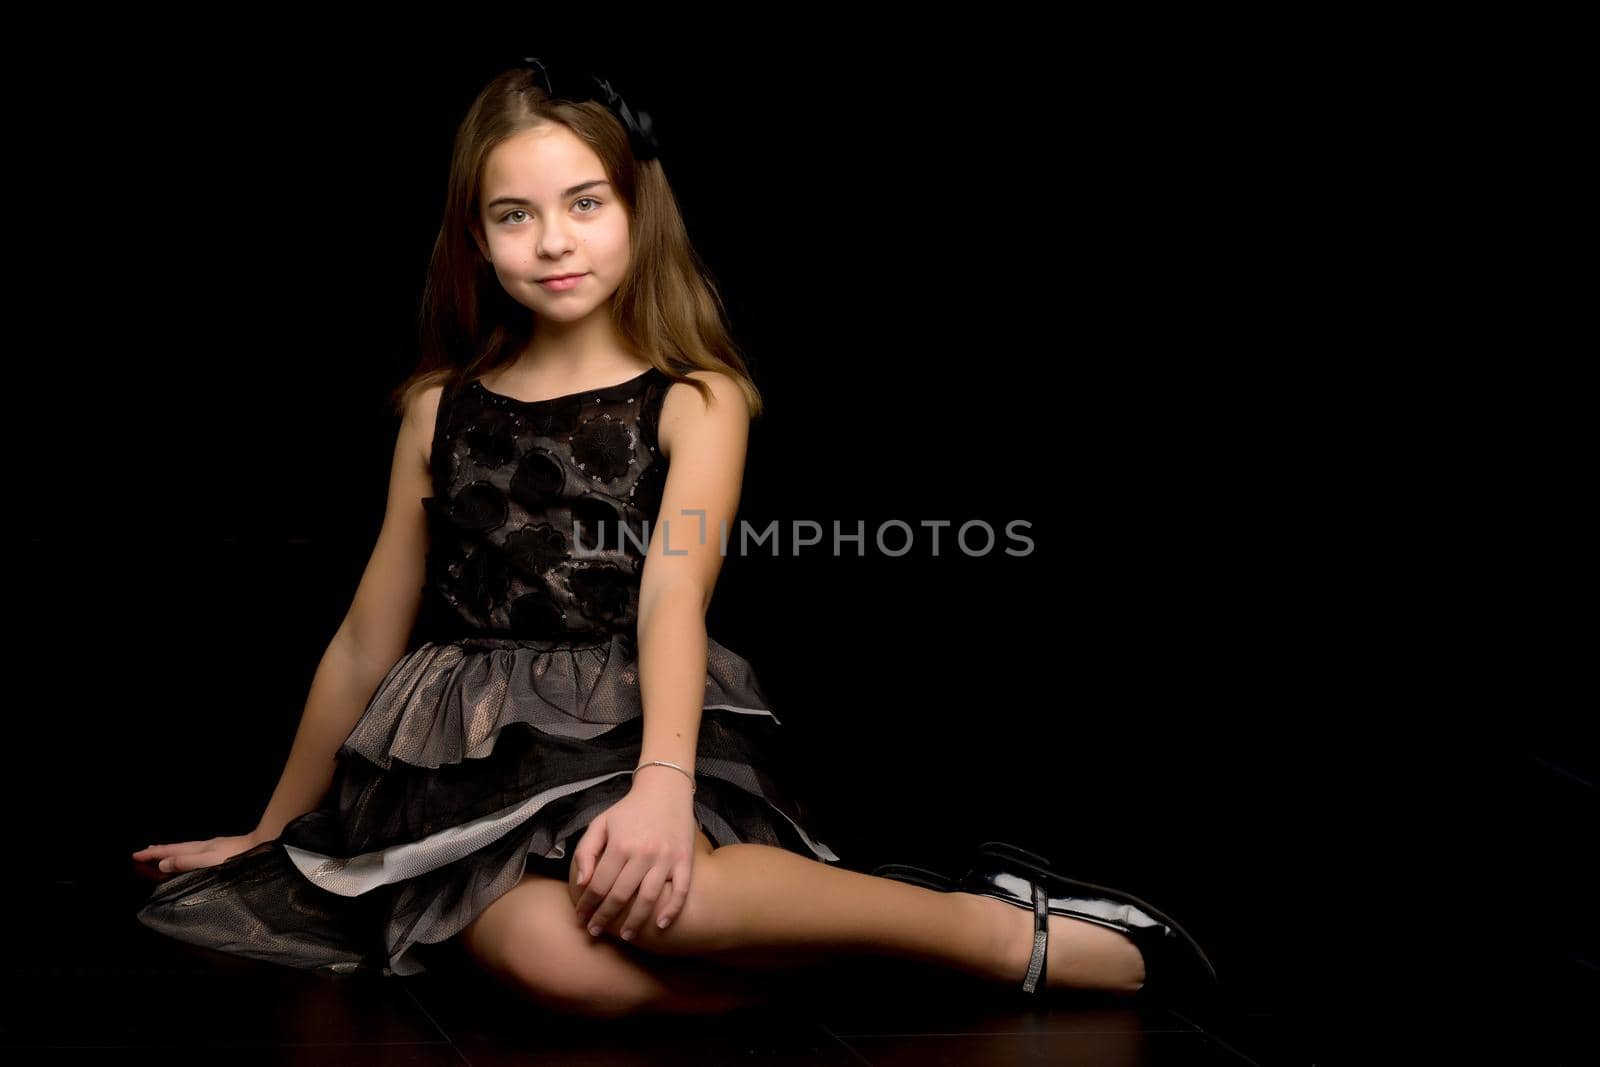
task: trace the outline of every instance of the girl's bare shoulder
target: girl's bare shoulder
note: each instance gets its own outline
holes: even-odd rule
[[[421,458],[425,468],[431,468],[431,454],[439,408],[443,392],[443,384],[433,384],[415,393],[408,405],[403,421],[404,431]]]
[[[658,437],[663,455],[670,459],[672,437],[678,428],[703,418],[713,421],[727,430],[737,431],[748,424],[748,409],[744,395],[736,380],[724,371],[697,369],[687,373],[685,377],[705,383],[713,398],[709,406],[698,388],[685,382],[673,381],[662,401]]]

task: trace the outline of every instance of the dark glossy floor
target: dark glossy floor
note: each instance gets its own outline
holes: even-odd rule
[[[49,906],[55,913],[18,932],[17,952],[8,959],[0,1058],[17,1065],[54,1063],[499,1065],[724,1064],[959,1065],[1066,1064],[1107,1065],[1312,1064],[1314,1038],[1278,1015],[1213,1004],[1205,1014],[1081,997],[1032,1011],[1006,990],[894,961],[860,958],[783,977],[789,992],[769,1005],[711,1018],[665,1017],[596,1021],[560,1016],[522,1001],[472,968],[450,964],[410,978],[319,975],[181,945],[148,931],[132,918],[149,885],[126,873],[97,888],[84,880],[58,881]]]

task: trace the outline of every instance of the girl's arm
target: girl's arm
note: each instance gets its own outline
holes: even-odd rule
[[[718,372],[693,371],[689,376],[706,381],[714,399],[708,407],[692,385],[673,386],[664,399],[658,437],[669,471],[641,577],[638,628],[640,683],[644,717],[640,763],[662,759],[693,771],[708,671],[705,617],[723,560],[721,544],[724,527],[730,529],[741,491],[750,414],[745,397],[732,378]],[[663,929],[684,909],[693,875],[696,835],[691,782],[674,767],[640,766],[626,796],[593,820],[573,853],[577,884],[585,888],[574,904],[581,921],[596,934],[629,912],[619,932],[626,939],[653,916]],[[623,870],[640,870],[640,879],[619,880]]]
[[[640,762],[663,759],[693,769],[705,691],[708,646],[705,618],[722,562],[723,531],[734,544],[733,519],[740,499],[750,417],[744,396],[730,377],[712,371],[693,371],[689,376],[705,380],[715,399],[708,407],[691,385],[675,386],[664,400],[658,437],[670,469],[642,575],[638,619],[641,692],[645,706]],[[651,766],[641,770],[639,779],[673,789],[689,785],[676,770]]]
[[[316,808],[332,784],[337,748],[348,736],[382,680],[404,652],[420,608],[428,535],[421,500],[432,492],[428,455],[441,389],[437,385],[416,396],[403,417],[394,451],[385,516],[376,544],[349,609],[318,665],[285,768],[253,836],[259,841],[276,839],[289,821]]]

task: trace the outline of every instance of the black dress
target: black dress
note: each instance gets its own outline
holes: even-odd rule
[[[672,379],[654,367],[626,382],[532,403],[493,393],[477,381],[446,386],[433,438],[433,496],[423,499],[430,535],[423,599],[411,650],[392,666],[337,754],[334,782],[319,808],[288,822],[280,836],[213,866],[180,873],[161,883],[137,915],[142,924],[185,942],[310,970],[408,975],[424,971],[428,947],[454,936],[529,870],[563,878],[572,848],[593,818],[626,795],[640,756],[643,724],[636,631],[639,583],[668,468],[655,439],[661,406]],[[756,841],[834,863],[840,858],[803,828],[809,816],[783,783],[778,723],[748,662],[709,636],[706,687],[696,758],[696,822],[715,845]]]

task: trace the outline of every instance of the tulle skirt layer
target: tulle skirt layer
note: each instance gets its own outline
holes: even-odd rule
[[[426,970],[425,947],[450,939],[521,879],[526,869],[560,867],[592,819],[627,794],[641,750],[643,719],[633,642],[627,634],[583,642],[474,638],[425,643],[394,664],[338,752],[334,782],[320,807],[290,822],[279,836],[217,865],[180,873],[159,885],[137,915],[140,923],[181,941],[304,969],[408,975]],[[708,640],[708,672],[696,761],[695,818],[714,846],[747,841],[777,846],[833,863],[839,857],[808,833],[806,809],[785,787],[785,755],[779,726],[747,661],[713,640]]]

